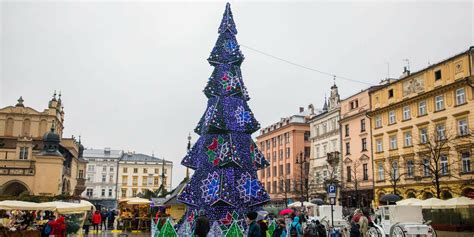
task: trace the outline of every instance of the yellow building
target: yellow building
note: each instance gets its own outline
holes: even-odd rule
[[[60,94],[58,100],[55,93],[47,108],[42,113],[30,107],[25,107],[21,96],[16,106],[9,106],[0,109],[0,195],[17,196],[24,192],[33,195],[53,196],[60,194],[79,195],[84,189],[84,176],[85,161],[79,158],[83,150],[83,146],[72,138],[68,139],[62,138],[64,118],[64,114]]]
[[[382,195],[395,192],[405,198],[414,197],[424,199],[437,195],[436,187],[433,183],[435,173],[440,176],[440,196],[444,199],[461,195],[471,195],[474,189],[472,159],[473,146],[470,129],[474,128],[474,104],[473,93],[474,79],[472,71],[473,67],[474,46],[464,52],[414,73],[405,70],[404,76],[397,80],[392,81],[370,92],[371,108],[370,112],[374,175],[375,181],[374,195],[376,204]],[[438,150],[430,148],[429,144],[442,147]],[[431,171],[431,166],[437,168],[438,172]],[[439,154],[432,154],[435,150]]]

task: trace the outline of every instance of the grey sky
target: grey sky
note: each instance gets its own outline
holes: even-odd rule
[[[1,56],[0,107],[16,104],[17,97],[23,96],[26,105],[41,110],[45,108],[54,90],[61,90],[65,107],[65,136],[82,135],[85,147],[121,149],[156,155],[173,161],[175,165],[173,186],[184,177],[184,168],[179,164],[185,153],[188,132],[193,130],[205,108],[207,100],[202,91],[213,68],[205,61],[217,38],[217,31],[226,2],[171,3],[167,2],[83,2],[1,1]],[[406,58],[410,59],[411,70],[415,71],[467,49],[473,44],[473,1],[455,2],[322,2],[232,2],[232,8],[239,33],[237,37],[240,43],[291,61],[334,74],[374,84],[387,75],[387,63],[390,63],[390,76],[397,77],[401,74]],[[265,126],[297,111],[298,107],[311,103],[320,108],[332,82],[332,78],[284,63],[241,47],[246,59],[242,65],[243,77],[252,99],[249,103],[258,120]],[[363,84],[336,80],[343,98],[367,87]],[[193,133],[194,142],[199,137]]]

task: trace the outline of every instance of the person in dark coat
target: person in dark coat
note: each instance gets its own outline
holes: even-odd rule
[[[247,237],[261,237],[261,231],[259,226],[255,221],[258,215],[258,213],[256,212],[250,212],[246,214],[247,218],[247,222],[249,226],[249,229]]]
[[[196,220],[196,223],[194,233],[196,237],[206,237],[208,233],[210,230],[210,223],[208,218],[205,214],[205,212],[202,208],[199,212],[199,216]]]

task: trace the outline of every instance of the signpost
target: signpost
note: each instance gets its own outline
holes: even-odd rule
[[[327,190],[328,196],[330,200],[331,210],[331,221],[332,229],[334,226],[334,221],[333,214],[334,210],[333,207],[336,203],[336,198],[337,188],[335,184],[330,184],[329,186],[328,184]]]

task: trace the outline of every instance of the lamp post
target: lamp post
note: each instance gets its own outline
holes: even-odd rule
[[[296,157],[296,164],[298,164],[301,166],[300,173],[300,182],[301,200],[301,208],[303,209],[304,196],[303,189],[303,180],[304,182],[303,175],[303,169],[305,165],[306,162],[307,164],[306,156],[304,156],[303,152],[300,152]],[[298,156],[299,154],[299,158],[298,160]]]

